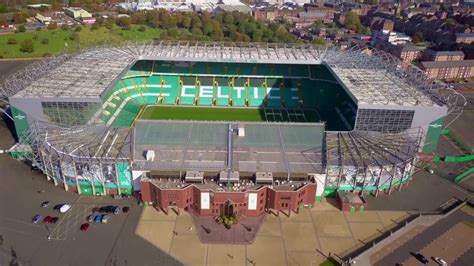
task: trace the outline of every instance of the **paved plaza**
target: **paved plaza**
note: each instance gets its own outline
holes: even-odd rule
[[[355,213],[349,212],[345,213],[341,212],[331,203],[325,203],[317,203],[313,209],[302,209],[299,214],[293,214],[289,217],[281,213],[277,216],[272,214],[267,214],[254,242],[246,245],[204,244],[200,242],[196,229],[192,223],[193,219],[191,215],[182,211],[179,216],[173,213],[166,215],[162,212],[158,212],[151,207],[144,207],[135,233],[155,246],[168,254],[178,261],[186,265],[318,265],[326,260],[326,256],[331,253],[341,256],[368,242],[383,232],[392,228],[397,223],[408,217],[408,213],[395,211],[370,211]]]

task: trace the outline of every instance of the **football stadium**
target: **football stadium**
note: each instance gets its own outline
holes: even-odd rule
[[[324,197],[332,197],[339,191],[378,194],[400,189],[409,182],[415,170],[417,154],[434,152],[444,126],[459,115],[467,100],[441,82],[428,79],[423,72],[414,66],[404,64],[385,53],[356,47],[345,49],[297,44],[241,44],[186,42],[157,42],[113,47],[101,47],[39,61],[7,79],[1,94],[8,103],[18,141],[8,152],[15,158],[23,158],[42,171],[51,183],[82,194],[107,195],[140,195],[144,202],[164,210],[177,207],[195,211],[202,215],[213,215],[231,209],[245,215],[258,215],[269,209],[294,211]]]

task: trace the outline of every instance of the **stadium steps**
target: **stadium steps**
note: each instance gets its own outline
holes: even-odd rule
[[[237,106],[242,107],[246,106],[247,93],[247,89],[246,85],[247,79],[245,78],[234,78],[234,84],[232,98],[233,102],[233,106]],[[237,88],[242,88],[239,90],[235,89]],[[239,98],[239,94],[240,92],[240,96]]]
[[[196,84],[196,77],[190,76],[180,77],[181,91],[183,91],[179,94],[180,96],[180,104],[187,105],[194,105],[195,103],[196,96],[198,95],[198,90]]]
[[[229,102],[231,93],[231,89],[232,90],[227,80],[219,79],[217,89],[217,105],[220,106],[229,106]]]
[[[177,76],[162,76],[164,83],[163,85],[170,85],[168,86],[162,86],[162,92],[161,96],[165,97],[164,98],[164,104],[173,105],[177,102],[179,94],[177,88],[178,90],[179,84],[179,77]]]

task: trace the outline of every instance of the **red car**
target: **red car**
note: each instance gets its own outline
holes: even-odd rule
[[[87,231],[89,227],[89,223],[85,223],[80,226],[80,230],[85,232],[86,231]]]
[[[48,224],[52,223],[52,219],[54,219],[50,216],[46,216],[43,221],[44,224]]]

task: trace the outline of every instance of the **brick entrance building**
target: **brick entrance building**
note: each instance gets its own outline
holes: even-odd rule
[[[306,182],[298,182],[284,183],[277,185],[261,185],[249,183],[235,183],[231,186],[224,186],[212,181],[204,181],[203,183],[193,184],[183,183],[176,180],[144,179],[141,182],[141,191],[142,201],[154,205],[157,209],[168,213],[168,208],[175,208],[187,210],[191,210],[195,213],[202,216],[218,216],[224,213],[225,208],[231,208],[240,216],[254,217],[262,214],[266,211],[286,212],[288,215],[292,212],[297,213],[299,208],[305,205],[311,205],[314,203],[316,194],[316,183]]]

